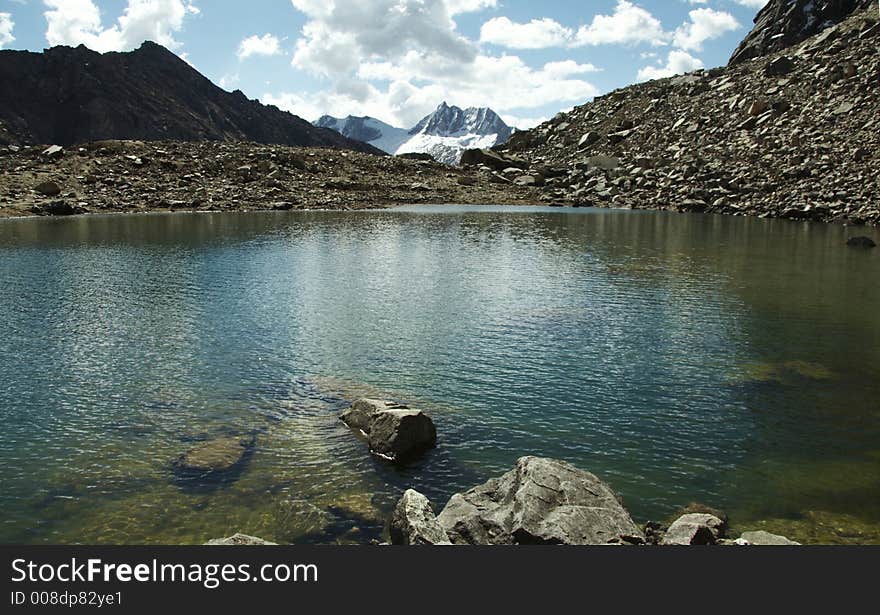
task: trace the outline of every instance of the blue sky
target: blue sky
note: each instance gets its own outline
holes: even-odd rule
[[[633,82],[723,64],[752,25],[752,19],[765,0],[604,0],[532,2],[521,0],[165,0],[0,0],[0,48],[38,50],[57,44],[83,44],[98,51],[127,51],[148,39],[166,45],[219,85],[279,106],[313,121],[320,115],[370,115],[402,127],[410,127],[444,100],[459,106],[491,106],[510,123],[523,129],[593,97]]]

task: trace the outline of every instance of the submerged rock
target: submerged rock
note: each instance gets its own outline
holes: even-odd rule
[[[850,247],[866,249],[870,249],[876,247],[877,244],[870,238],[865,236],[860,236],[848,239],[847,244]]]
[[[392,544],[397,545],[417,546],[422,545],[451,545],[449,538],[437,519],[427,498],[417,491],[411,489],[406,491],[396,506],[390,524],[390,532]]]
[[[255,537],[240,533],[237,533],[229,537],[220,539],[213,539],[204,544],[206,545],[213,546],[276,546],[277,543],[267,541],[257,537]]]
[[[796,542],[782,536],[763,531],[753,531],[743,533],[740,538],[736,542],[736,544],[746,546],[800,546],[801,543]]]
[[[362,399],[357,401],[341,415],[340,419],[350,427],[360,431],[367,439],[371,452],[382,457],[395,462],[405,461],[436,445],[436,428],[431,418],[421,410],[412,409],[405,405],[383,400]]]
[[[644,536],[609,486],[594,475],[562,461],[535,457],[524,457],[518,460],[515,470],[461,494],[454,495],[438,517],[438,521],[454,544],[466,545],[543,544],[588,545],[621,544],[642,544]]]
[[[727,524],[720,518],[710,514],[702,513],[692,513],[684,515],[675,521],[668,529],[660,544],[666,546],[714,545],[723,538]]]
[[[231,471],[244,460],[245,456],[254,443],[254,438],[228,437],[210,441],[196,447],[181,455],[175,463],[175,468],[184,472],[204,474],[218,474]]]
[[[825,381],[835,378],[835,374],[827,368],[820,364],[797,360],[775,363],[754,363],[743,367],[740,374],[734,378],[734,382],[749,383],[761,383],[794,384],[801,380]]]

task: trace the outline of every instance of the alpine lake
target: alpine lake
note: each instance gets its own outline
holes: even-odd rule
[[[656,212],[512,207],[419,206],[380,211],[125,215],[0,221],[0,377],[0,544],[198,544],[240,531],[279,543],[364,544],[382,538],[390,512],[405,488],[417,488],[441,509],[451,495],[508,471],[524,454],[560,458],[599,475],[618,492],[638,523],[666,520],[676,509],[695,501],[727,511],[734,531],[764,529],[807,544],[880,544],[880,251],[847,248],[847,237],[867,234],[880,244],[880,230],[784,221]],[[384,397],[424,409],[438,425],[438,447],[413,463],[396,467],[376,457],[337,417],[358,397]],[[174,461],[198,444],[234,435],[250,439],[247,455],[221,480],[180,475]]]

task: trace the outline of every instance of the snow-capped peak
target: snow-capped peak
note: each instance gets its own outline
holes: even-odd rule
[[[481,136],[497,135],[501,143],[506,142],[512,133],[512,129],[506,125],[496,113],[488,108],[476,108],[472,107],[465,110],[454,106],[450,106],[444,101],[434,112],[423,119],[408,133],[412,135],[420,134],[444,137]]]
[[[465,149],[486,148],[505,143],[513,132],[493,110],[486,108],[470,108],[463,110],[443,102],[434,112],[424,118],[410,131],[394,127],[370,117],[349,117],[342,119],[325,116],[314,122],[316,126],[333,129],[352,139],[364,141],[391,154],[428,153],[437,160],[449,164],[458,164]]]

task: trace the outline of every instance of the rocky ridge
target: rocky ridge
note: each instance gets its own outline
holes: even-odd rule
[[[825,29],[844,20],[856,10],[869,10],[878,6],[876,0],[824,0],[820,2],[813,0],[770,0],[759,12],[755,18],[755,27],[740,44],[729,62],[735,64],[783,50],[821,32]]]
[[[316,209],[365,209],[412,203],[537,204],[541,195],[535,190],[506,183],[495,183],[492,177],[472,169],[451,167],[437,163],[321,148],[293,148],[284,146],[221,142],[132,142],[109,141],[92,143],[78,148],[0,146],[0,217],[122,212],[173,211],[226,211]]]
[[[876,7],[860,12],[796,46],[765,57],[721,68],[630,86],[601,97],[526,132],[517,133],[496,153],[525,160],[531,185],[543,186],[545,202],[627,208],[660,209],[880,225],[880,29]]]
[[[0,144],[56,143],[64,146],[104,139],[133,140],[238,141],[349,149],[381,155],[381,151],[362,142],[346,138],[334,131],[313,126],[305,120],[274,107],[250,100],[240,91],[228,92],[216,86],[174,53],[152,42],[145,42],[139,49],[124,53],[98,53],[81,46],[75,48],[60,46],[39,53],[6,50],[0,52],[0,83],[16,85],[0,88]]]

